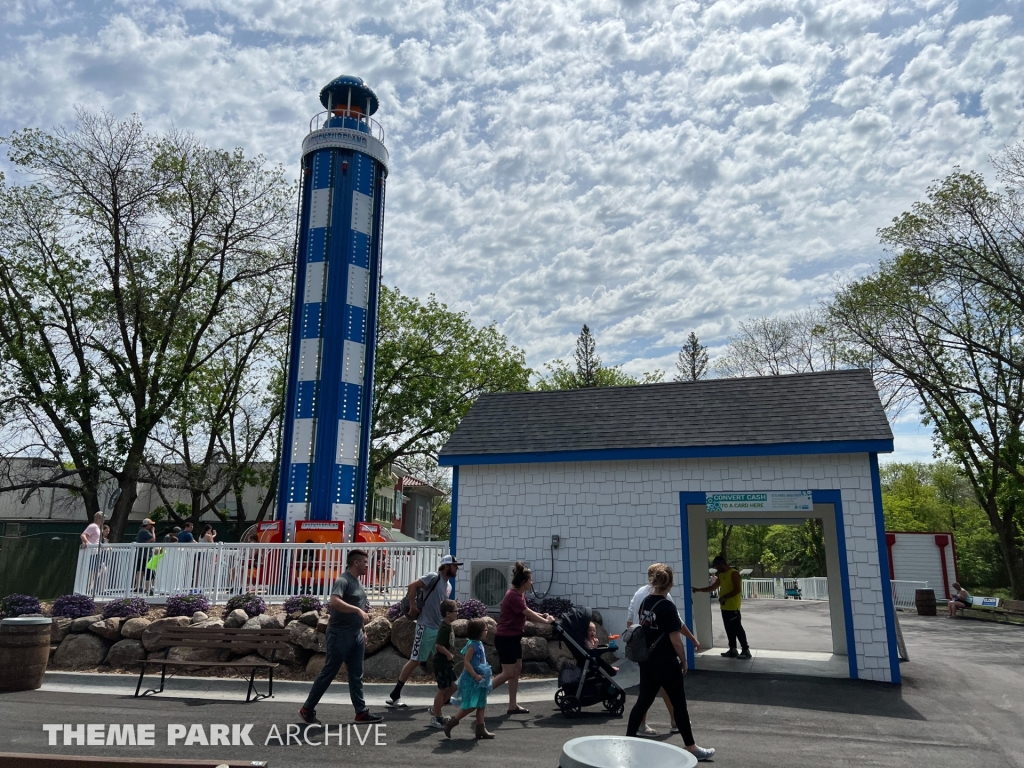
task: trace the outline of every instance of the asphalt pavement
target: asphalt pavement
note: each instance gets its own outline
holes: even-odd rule
[[[714,765],[753,768],[845,766],[960,768],[964,765],[1024,768],[1024,628],[901,614],[902,626],[912,660],[903,664],[904,685],[898,686],[854,681],[699,671],[686,678],[691,718],[698,743],[718,749]],[[233,681],[238,689],[219,696],[173,698],[162,696],[135,699],[124,693],[81,693],[47,690],[0,695],[0,751],[124,756],[264,760],[272,766],[320,766],[327,763],[424,767],[471,763],[475,768],[556,767],[563,742],[582,735],[625,733],[625,719],[610,717],[594,706],[577,720],[564,720],[549,699],[530,702],[530,715],[506,716],[501,705],[489,709],[487,725],[498,737],[492,741],[474,741],[470,721],[463,721],[449,742],[440,731],[428,729],[425,705],[400,712],[384,712],[379,700],[369,702],[386,716],[384,727],[375,733],[345,731],[349,744],[336,745],[337,724],[351,721],[351,705],[331,702],[320,707],[320,717],[331,725],[331,745],[281,744],[266,736],[279,732],[284,742],[289,724],[297,725],[296,703],[272,699],[245,705],[243,681]],[[73,746],[48,746],[43,724],[65,723],[80,724],[155,724],[155,746]],[[211,724],[248,725],[253,746],[166,745],[168,725],[201,726],[208,736]],[[747,604],[743,609],[753,645],[763,641],[783,610],[792,611],[790,625],[811,614],[805,607],[758,609]],[[659,701],[648,718],[654,727],[667,731],[667,714]],[[414,701],[425,701],[429,692],[417,691]],[[309,734],[311,742],[322,740],[318,730]],[[660,737],[681,745],[679,736]],[[759,615],[773,614],[762,623]]]

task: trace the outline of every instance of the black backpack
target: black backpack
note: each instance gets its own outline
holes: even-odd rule
[[[429,589],[418,589],[416,595],[416,607],[421,612],[427,599],[443,579],[438,571],[437,577]],[[407,594],[401,601],[399,613],[400,616],[407,616],[410,612],[411,608],[408,596]]]
[[[647,661],[654,649],[665,636],[666,632],[659,636],[651,645],[647,644],[644,622],[626,629],[623,638],[625,642],[625,658],[639,664]],[[653,604],[648,612],[648,616],[652,615],[656,606],[666,599],[662,597]],[[649,627],[649,621],[645,624]]]

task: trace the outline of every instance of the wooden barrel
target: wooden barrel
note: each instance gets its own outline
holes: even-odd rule
[[[0,620],[0,691],[16,691],[38,689],[42,684],[49,657],[51,626],[51,619],[46,617],[16,617]]]
[[[917,589],[915,592],[915,602],[918,615],[927,616],[937,616],[936,600],[934,590],[930,589]]]

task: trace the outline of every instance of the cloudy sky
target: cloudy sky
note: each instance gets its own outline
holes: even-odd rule
[[[584,321],[596,332],[600,357],[631,372],[672,368],[679,347],[691,329],[718,354],[743,319],[798,311],[827,298],[837,281],[869,271],[881,256],[875,233],[957,165],[990,175],[990,157],[1024,136],[1024,2],[924,0],[735,0],[696,2],[581,0],[490,2],[427,0],[137,0],[114,2],[4,0],[0,7],[0,136],[18,128],[71,122],[76,103],[126,116],[137,111],[153,130],[186,127],[211,144],[262,153],[294,171],[320,86],[339,74],[359,74],[378,92],[391,160],[385,230],[385,280],[411,294],[435,294],[481,323],[496,322],[537,368],[552,358],[568,357]],[[909,413],[897,426],[897,459],[930,458],[930,438]]]

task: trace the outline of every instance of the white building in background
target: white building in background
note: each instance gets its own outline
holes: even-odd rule
[[[439,463],[453,467],[451,552],[468,562],[468,585],[459,584],[459,597],[498,591],[492,582],[517,558],[530,562],[537,587],[600,610],[608,627],[623,627],[627,605],[652,561],[673,565],[686,618],[704,646],[712,646],[710,595],[698,594],[689,599],[690,587],[708,584],[706,520],[711,516],[737,524],[771,524],[809,518],[821,518],[825,530],[834,656],[843,674],[856,678],[899,683],[895,622],[881,503],[878,453],[893,451],[893,436],[869,371],[840,371],[789,376],[486,395],[475,404],[441,452]]]

